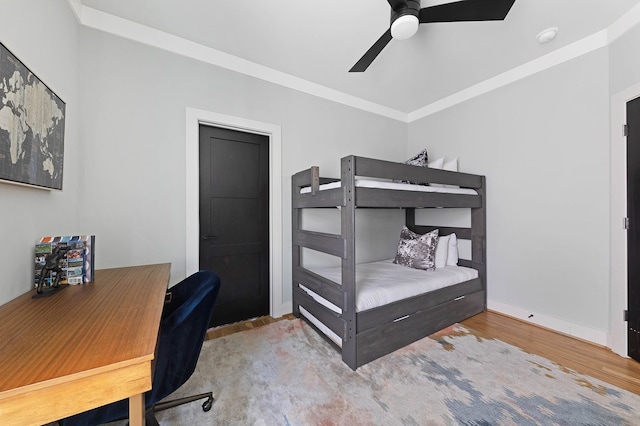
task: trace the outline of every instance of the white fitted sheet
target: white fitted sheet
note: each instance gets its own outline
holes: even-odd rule
[[[356,311],[360,312],[397,301],[470,280],[478,277],[477,270],[459,266],[448,266],[431,271],[420,270],[396,264],[391,259],[382,261],[356,265]],[[314,272],[335,282],[341,283],[341,267],[326,267],[324,268],[309,268]],[[341,313],[341,309],[302,285],[301,288],[317,301],[337,313]]]
[[[362,187],[384,189],[425,192],[459,194],[476,195],[478,194],[475,190],[467,188],[447,187],[399,183],[388,181],[384,181],[368,179],[356,178],[355,183],[356,187]],[[341,181],[320,185],[318,189],[323,190],[338,188],[341,186]],[[301,188],[300,193],[311,193],[311,187]]]

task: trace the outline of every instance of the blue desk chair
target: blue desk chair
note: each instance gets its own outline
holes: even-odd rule
[[[176,400],[157,403],[172,393],[188,380],[194,371],[196,366],[220,287],[220,278],[215,272],[199,271],[168,290],[168,300],[163,309],[152,388],[145,394],[146,420],[147,425],[160,425],[153,414],[163,410],[197,400],[207,398],[202,407],[205,412],[211,409],[213,398],[212,392],[187,397]],[[85,426],[98,425],[128,417],[128,399],[117,402],[66,418],[57,422],[62,426]]]

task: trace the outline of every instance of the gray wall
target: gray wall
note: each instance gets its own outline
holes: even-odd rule
[[[640,26],[636,26],[616,40],[610,45],[610,88],[611,94],[617,93],[640,82],[640,56],[635,53],[640,42]]]
[[[415,122],[409,125],[409,152],[416,152],[423,147],[429,148],[430,159],[459,157],[460,170],[487,175],[488,295],[490,300],[522,310],[606,332],[608,328],[609,172],[608,166],[609,132],[608,50],[601,49]]]
[[[82,226],[96,232],[99,267],[171,261],[173,282],[185,276],[185,106],[282,126],[282,157],[284,229],[289,229],[290,198],[287,191],[291,174],[312,165],[319,165],[323,175],[339,176],[339,158],[353,153],[381,158],[403,159],[408,130],[405,124],[338,104],[94,30],[83,28],[80,32],[80,102],[82,106],[80,131],[84,145],[83,196],[84,213],[80,219]],[[284,262],[291,257],[286,240]]]
[[[3,18],[0,27],[0,41],[10,50],[66,103],[66,119],[63,191],[51,191],[0,183],[0,236],[3,242],[0,246],[0,268],[2,275],[0,282],[0,304],[12,299],[32,287],[34,264],[34,244],[41,236],[55,234],[74,234],[91,232],[77,223],[80,216],[80,199],[82,148],[78,133],[78,116],[79,112],[77,78],[78,63],[77,42],[78,29],[75,19],[64,0],[39,1],[35,0],[3,0],[0,8]]]

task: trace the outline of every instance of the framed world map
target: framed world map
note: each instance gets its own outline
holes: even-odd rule
[[[8,182],[52,189],[62,190],[64,153],[65,103],[3,45],[0,42],[0,180]]]

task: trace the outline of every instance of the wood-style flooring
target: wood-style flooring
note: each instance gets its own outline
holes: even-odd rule
[[[474,330],[476,334],[488,338],[494,338],[518,347],[529,353],[535,354],[555,362],[560,365],[640,395],[640,363],[631,359],[619,356],[607,348],[569,336],[510,317],[489,311],[470,318],[461,323],[467,327]]]
[[[553,361],[560,365],[640,395],[640,363],[630,359],[622,357],[603,347],[513,318],[494,312],[489,311],[477,315],[462,322],[465,326],[474,330],[476,335],[489,339],[497,339],[518,347],[529,353],[535,354]],[[213,339],[229,335],[238,332],[258,327],[285,319],[293,319],[293,315],[286,315],[281,318],[262,317],[221,327],[210,329],[207,334],[207,339]]]
[[[276,319],[272,318],[274,317],[266,316],[252,319],[209,329],[206,336],[206,340],[209,340],[233,334],[242,331],[244,331],[259,327],[286,319],[290,320],[295,318],[292,314],[288,314]]]

